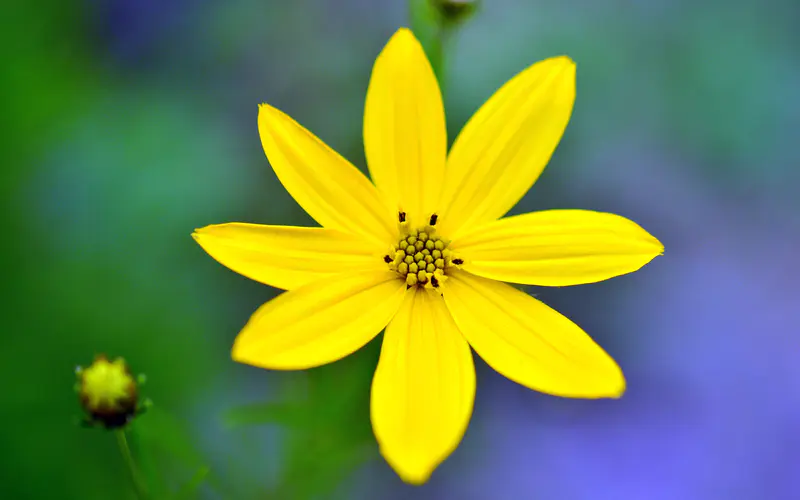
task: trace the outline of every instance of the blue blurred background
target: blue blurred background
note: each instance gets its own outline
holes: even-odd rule
[[[283,189],[263,156],[256,125],[257,103],[268,102],[287,112],[363,169],[361,136],[364,97],[373,60],[393,32],[409,22],[406,2],[296,0],[276,1],[43,0],[5,5],[0,23],[2,164],[3,274],[0,425],[0,497],[11,499],[130,499],[130,481],[112,435],[73,424],[80,411],[73,389],[73,369],[101,352],[123,356],[149,379],[142,391],[156,403],[132,428],[133,449],[157,497],[176,490],[207,466],[211,471],[194,495],[201,498],[660,499],[800,499],[800,197],[800,93],[800,4],[795,0],[487,1],[450,42],[446,104],[451,140],[473,111],[504,81],[538,59],[568,53],[578,64],[578,96],[571,124],[544,175],[513,212],[550,208],[582,208],[617,212],[639,223],[663,241],[667,252],[640,272],[594,285],[530,291],[580,324],[617,359],[628,377],[629,391],[620,401],[559,400],[515,386],[478,361],[478,389],[474,418],[461,446],[421,489],[404,485],[380,458],[368,424],[368,389],[378,344],[338,363],[303,373],[273,373],[232,363],[232,340],[252,312],[277,292],[216,265],[189,237],[195,227],[230,221],[306,225],[313,224]]]

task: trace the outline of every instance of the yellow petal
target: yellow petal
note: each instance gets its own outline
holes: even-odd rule
[[[305,369],[335,361],[352,353],[370,341],[386,326],[401,304],[406,288],[405,282],[397,278],[397,274],[387,270],[380,272],[364,272],[329,276],[300,288],[285,292],[258,309],[238,336],[233,347],[232,357],[235,361],[270,369],[286,370]]]
[[[558,396],[588,398],[619,397],[625,390],[625,380],[617,364],[578,326],[556,311],[525,293],[507,284],[474,276],[462,271],[453,271],[450,275],[444,294],[445,301],[458,327],[475,351],[493,368],[506,377],[531,389]]]
[[[291,195],[311,217],[326,228],[363,235],[384,245],[392,243],[396,238],[396,216],[384,203],[377,190],[367,178],[345,159],[284,113],[266,104],[262,104],[259,109],[258,124],[263,148],[278,178]]]
[[[664,251],[659,241],[635,223],[619,215],[583,210],[551,210],[525,214],[494,221],[464,233],[451,245],[455,253],[464,260],[463,269],[484,277],[508,282],[546,286],[562,286],[596,282],[638,270]]]
[[[373,428],[383,456],[405,482],[416,484],[424,483],[436,467],[458,446],[470,420],[475,392],[475,373],[470,348],[456,327],[440,295],[428,291],[418,289],[408,293],[401,309],[386,329],[379,362],[373,381],[371,399],[371,417]]]
[[[408,29],[400,29],[392,37],[375,62],[367,94],[364,121],[364,139],[366,156],[372,178],[396,211],[404,211],[415,226],[427,223],[437,204],[444,172],[447,142],[443,104],[437,80],[420,44]]]
[[[195,231],[192,236],[209,255],[228,268],[249,278],[274,287],[288,290],[297,288],[331,274],[354,272],[371,269],[380,271],[387,268],[380,254],[381,248],[365,242],[363,238],[331,229],[262,225],[239,223],[229,223],[208,226]]]
[[[452,238],[456,237],[462,227],[474,226],[499,218],[515,205],[534,183],[546,165],[559,142],[571,115],[575,94],[575,65],[568,57],[562,56],[539,62],[520,73],[505,84],[470,119],[456,140],[447,160],[446,177],[441,204],[440,229]]]

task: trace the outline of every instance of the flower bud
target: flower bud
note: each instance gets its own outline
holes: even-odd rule
[[[479,2],[476,0],[431,0],[431,2],[438,12],[445,23],[450,24],[457,24],[462,22],[469,18],[476,11]]]
[[[81,405],[87,414],[89,424],[95,425],[99,424],[109,429],[124,427],[141,409],[138,404],[138,386],[137,379],[132,376],[124,359],[118,358],[112,362],[104,355],[98,355],[89,367],[75,369],[78,380],[76,385]]]

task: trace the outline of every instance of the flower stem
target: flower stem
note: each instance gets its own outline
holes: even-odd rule
[[[411,28],[417,38],[421,41],[439,83],[440,89],[444,96],[446,83],[446,46],[450,28],[442,16],[435,8],[430,0],[409,0],[409,11]]]
[[[119,448],[125,462],[128,468],[137,498],[143,500],[147,498],[147,492],[142,479],[131,452],[125,432],[122,428],[115,431]]]
[[[438,27],[432,43],[431,51],[435,51],[435,64],[432,63],[439,85],[443,98],[445,97],[448,82],[446,77],[447,75],[447,47],[449,36],[450,27],[443,24]]]

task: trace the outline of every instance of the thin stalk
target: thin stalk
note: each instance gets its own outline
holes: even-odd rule
[[[119,448],[130,474],[132,483],[138,499],[143,500],[148,499],[147,491],[134,459],[131,452],[125,432],[122,428],[115,431]]]
[[[431,0],[409,0],[409,13],[411,28],[417,38],[421,41],[439,83],[443,96],[446,84],[447,60],[447,43],[450,33],[450,27],[441,14],[433,5]]]
[[[443,100],[446,96],[446,89],[448,85],[447,76],[447,53],[449,40],[450,28],[447,24],[440,24],[432,41],[432,49],[436,54],[434,57],[436,62],[431,64],[437,77]]]

